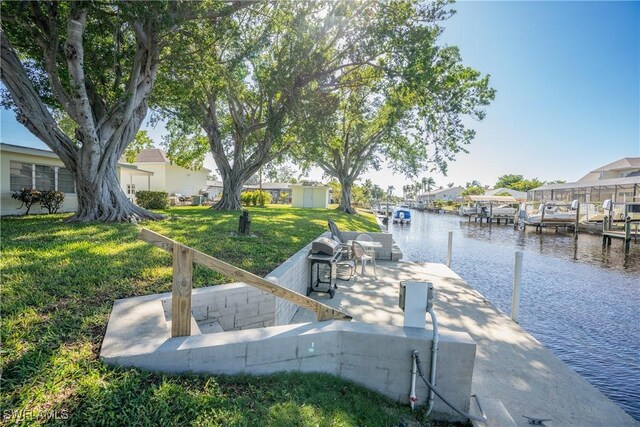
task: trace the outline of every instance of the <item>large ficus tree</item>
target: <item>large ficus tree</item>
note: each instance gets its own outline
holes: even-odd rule
[[[371,17],[378,6],[376,2],[349,1],[303,2],[286,0],[262,5],[234,14],[232,26],[185,26],[180,41],[172,47],[189,53],[189,60],[171,64],[163,72],[154,98],[168,119],[198,124],[206,132],[212,154],[223,181],[223,196],[213,208],[228,210],[241,209],[240,194],[243,184],[263,166],[283,156],[308,139],[303,136],[313,129],[309,125],[313,116],[324,116],[335,107],[329,92],[339,84],[337,77],[362,67],[378,54],[371,46],[363,44]]]
[[[147,113],[149,96],[156,80],[163,50],[171,41],[172,36],[182,23],[206,20],[216,21],[246,6],[249,2],[174,2],[169,1],[127,2],[91,2],[24,1],[20,2],[2,2],[1,57],[1,78],[6,90],[3,94],[3,104],[16,110],[18,121],[56,153],[75,178],[79,208],[71,221],[124,221],[143,218],[155,219],[161,217],[132,204],[121,190],[117,176],[117,163],[138,131]],[[54,118],[56,112],[62,112],[76,125],[73,134],[63,131]]]
[[[339,209],[351,213],[356,213],[351,204],[351,190],[355,181],[368,169],[378,169],[384,159],[393,169],[411,177],[428,168],[446,172],[447,163],[473,139],[474,131],[466,128],[462,121],[464,117],[480,120],[486,115],[483,109],[494,98],[494,90],[489,87],[489,79],[473,69],[462,65],[457,48],[438,46],[437,40],[442,31],[441,22],[451,15],[444,2],[423,3],[415,1],[381,3],[371,21],[368,43],[379,53],[373,61],[368,61],[356,71],[338,76],[339,83],[331,95],[337,100],[335,109],[327,116],[314,116],[308,126],[310,139],[303,150],[297,150],[296,155],[302,160],[317,165],[328,175],[336,178],[341,183],[342,193]]]

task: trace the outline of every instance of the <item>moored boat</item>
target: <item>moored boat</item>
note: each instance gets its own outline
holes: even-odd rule
[[[409,224],[411,220],[411,214],[409,208],[401,207],[396,207],[393,211],[392,218],[394,223],[407,224]]]

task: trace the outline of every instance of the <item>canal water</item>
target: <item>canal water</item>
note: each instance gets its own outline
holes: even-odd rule
[[[523,273],[520,294],[519,323],[557,356],[640,422],[640,243],[632,243],[629,255],[625,256],[623,240],[613,240],[611,247],[602,248],[602,237],[581,233],[576,244],[572,234],[547,230],[537,235],[534,230],[514,230],[513,226],[470,222],[466,217],[418,212],[413,209],[411,225],[390,225],[389,230],[408,261],[446,263],[448,231],[453,231],[452,269],[487,298],[496,307],[509,315],[511,307],[515,250],[524,251]]]

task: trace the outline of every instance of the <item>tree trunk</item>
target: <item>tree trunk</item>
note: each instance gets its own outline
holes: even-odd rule
[[[133,222],[143,219],[163,219],[162,215],[150,212],[136,205],[129,200],[121,189],[117,176],[117,161],[113,161],[105,168],[104,173],[100,174],[93,172],[88,168],[81,168],[76,171],[76,184],[78,203],[77,213],[67,221],[74,222],[97,221]]]
[[[223,184],[223,190],[221,199],[211,207],[212,209],[219,210],[242,210],[240,194],[241,194],[244,181],[239,171],[232,169],[227,173],[221,172]]]
[[[147,110],[146,97],[151,89],[157,68],[157,52],[148,52],[141,46],[135,61],[148,74],[141,74],[131,83],[132,89],[108,112],[104,113],[104,105],[92,109],[84,78],[82,36],[83,28],[76,29],[75,36],[67,40],[68,59],[69,67],[73,69],[73,97],[62,94],[58,102],[73,98],[76,104],[66,106],[71,117],[78,126],[75,137],[77,142],[72,141],[60,128],[32,84],[22,64],[4,32],[0,30],[2,65],[0,76],[18,110],[16,119],[51,149],[74,175],[79,209],[68,221],[135,221],[141,219],[163,219],[162,215],[155,214],[137,206],[127,199],[118,182],[117,169],[118,160],[139,129]],[[83,25],[84,17],[70,21],[74,26]]]
[[[342,188],[341,191],[341,201],[339,206],[339,210],[349,214],[357,214],[357,212],[352,206],[352,182],[343,181],[339,179]]]

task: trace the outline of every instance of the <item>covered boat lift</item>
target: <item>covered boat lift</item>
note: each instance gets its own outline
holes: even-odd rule
[[[499,225],[503,219],[505,224],[513,223],[518,209],[513,207],[513,211],[510,210],[506,211],[501,208],[497,208],[497,206],[506,204],[513,205],[518,205],[518,200],[512,196],[500,196],[478,195],[469,195],[464,198],[469,204],[473,203],[476,209],[468,209],[465,211],[461,206],[459,214],[464,215],[468,215],[470,223],[472,218],[476,221],[485,219],[486,223],[491,223],[495,220]]]

